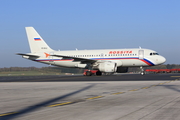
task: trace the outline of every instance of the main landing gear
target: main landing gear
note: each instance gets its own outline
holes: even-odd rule
[[[92,76],[93,73],[90,71],[86,71],[85,76]]]
[[[142,75],[146,75],[145,74],[143,67],[142,66],[140,67],[141,71],[140,74]]]
[[[96,73],[97,76],[101,76],[102,74],[102,72],[98,71]]]

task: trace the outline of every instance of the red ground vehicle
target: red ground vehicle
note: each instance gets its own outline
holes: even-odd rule
[[[146,69],[145,72],[148,73],[159,73],[159,70],[157,69]]]
[[[145,69],[146,73],[180,73],[180,69],[146,69],[146,71]]]
[[[180,73],[180,69],[171,69],[171,72],[176,73]]]
[[[85,76],[98,75],[98,70],[90,70],[86,69],[86,71],[85,69],[83,75]]]
[[[95,75],[99,76],[104,75],[113,75],[115,73],[111,72],[108,72],[104,73],[106,72],[101,72],[98,70],[90,70],[86,69],[85,71],[84,69],[83,75],[86,76],[90,76]]]

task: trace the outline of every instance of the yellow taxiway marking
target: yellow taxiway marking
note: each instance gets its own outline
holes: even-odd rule
[[[170,76],[173,77],[180,77],[180,76]]]
[[[166,84],[164,83],[159,83],[159,85]]]
[[[65,105],[72,103],[74,102],[64,102],[66,103],[61,103],[52,105],[46,106],[49,107],[53,107]]]
[[[150,87],[142,87],[144,88],[140,88],[143,89],[148,89]]]
[[[0,117],[10,115],[18,113],[19,112],[12,112],[8,113],[0,114]]]
[[[116,95],[126,93],[124,92],[116,92],[118,93],[114,93],[111,95]]]
[[[140,89],[134,89],[132,90],[128,90],[131,91],[136,91]]]
[[[100,98],[105,96],[95,96],[97,97],[87,98],[87,100],[88,100]]]
[[[172,81],[169,81],[165,83],[170,83]]]

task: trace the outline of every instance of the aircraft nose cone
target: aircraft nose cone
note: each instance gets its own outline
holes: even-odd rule
[[[167,61],[166,60],[163,56],[162,61],[163,63]]]
[[[162,55],[161,58],[159,60],[160,64],[162,64],[166,62],[166,57],[165,59]]]
[[[165,61],[166,63],[166,59],[162,56],[158,56],[156,60],[156,65],[159,65],[164,63]]]

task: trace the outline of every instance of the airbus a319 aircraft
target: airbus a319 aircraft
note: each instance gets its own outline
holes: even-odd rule
[[[87,77],[92,75],[91,70],[97,70],[96,75],[102,75],[102,73],[124,73],[128,71],[128,67],[140,67],[141,69],[141,74],[144,75],[144,72],[143,67],[146,66],[153,66],[163,64],[166,60],[163,56],[159,55],[156,51],[148,49],[137,48],[135,49],[113,49],[91,50],[86,50],[56,51],[50,48],[43,39],[37,32],[33,27],[25,27],[26,31],[31,53],[17,53],[18,55],[22,55],[22,57],[33,61],[39,62],[56,66],[64,67],[77,68],[84,68],[89,69],[86,73]]]

